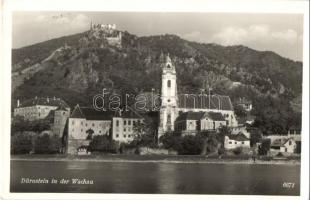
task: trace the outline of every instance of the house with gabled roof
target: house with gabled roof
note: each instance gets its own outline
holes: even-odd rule
[[[26,120],[32,121],[46,118],[49,115],[50,111],[55,110],[60,107],[61,107],[70,112],[70,108],[68,104],[63,100],[59,98],[54,97],[52,98],[46,98],[36,97],[24,101],[22,102],[19,100],[17,100],[17,105],[15,109],[14,107],[14,117],[18,116],[22,116]]]
[[[67,149],[68,154],[76,154],[78,149],[82,146],[87,146],[91,140],[92,137],[96,135],[107,135],[113,140],[124,143],[127,143],[133,140],[134,136],[134,128],[135,123],[139,123],[143,121],[143,117],[132,109],[133,108],[128,107],[128,110],[104,111],[97,110],[91,107],[81,107],[77,105],[72,112],[71,116],[69,117],[68,124]]]
[[[278,152],[285,153],[294,153],[296,148],[296,142],[293,137],[289,138],[280,138],[273,140],[270,146],[270,151],[273,153],[280,153]]]
[[[250,142],[249,138],[247,138],[244,134],[240,132],[241,133],[239,133],[235,135],[231,134],[232,135],[225,136],[224,144],[224,148],[228,150],[238,148],[238,147],[245,148],[250,148]]]
[[[181,112],[175,122],[175,124],[176,130],[185,133],[189,133],[193,134],[198,132],[201,131],[206,131],[211,130],[215,131],[216,130],[222,126],[226,126],[228,124],[227,123],[224,117],[221,113],[209,112],[201,112],[203,111],[197,112],[190,111],[188,112]]]

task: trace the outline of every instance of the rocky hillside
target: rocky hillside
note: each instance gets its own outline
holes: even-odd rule
[[[257,97],[252,95],[269,96],[276,98],[285,97],[288,103],[293,102],[294,106],[298,108],[298,104],[302,87],[302,63],[293,61],[282,57],[272,52],[258,51],[242,46],[222,46],[215,44],[204,44],[187,41],[175,35],[164,35],[144,37],[138,37],[123,31],[122,47],[111,46],[102,38],[93,38],[92,31],[82,33],[59,38],[36,44],[26,47],[12,50],[12,86],[13,92],[12,97],[13,107],[17,99],[26,99],[35,96],[55,96],[63,98],[72,106],[78,103],[84,105],[90,105],[94,94],[100,93],[104,87],[113,92],[123,93],[128,92],[136,94],[142,91],[150,91],[153,87],[159,92],[161,81],[161,71],[160,64],[163,60],[164,54],[168,52],[177,67],[178,79],[178,88],[180,92],[200,92],[202,88],[206,89],[212,87],[214,93],[230,95],[233,100],[244,96],[252,100]]]

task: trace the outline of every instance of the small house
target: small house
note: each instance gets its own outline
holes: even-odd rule
[[[250,142],[249,138],[247,138],[244,134],[240,132],[239,134],[226,136],[225,135],[224,148],[228,150],[230,149],[234,149],[239,147],[246,148],[250,148]]]

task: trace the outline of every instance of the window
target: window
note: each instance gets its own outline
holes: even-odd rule
[[[124,125],[126,125],[126,120],[124,120]]]
[[[130,126],[128,129],[128,132],[132,131],[131,130]]]
[[[167,87],[169,87],[170,89],[171,85],[171,80],[168,80],[167,83]]]
[[[126,138],[126,134],[124,134],[123,137]]]
[[[72,119],[72,125],[74,125],[74,121]]]
[[[101,130],[98,132],[101,133]]]
[[[237,144],[237,142],[234,143]]]
[[[128,120],[128,125],[131,125],[131,120]]]
[[[232,142],[229,142],[229,144],[232,144]]]
[[[65,112],[63,112],[63,115],[65,115]]]
[[[292,141],[289,141],[289,145],[292,145]]]
[[[241,143],[244,144],[244,142]]]
[[[81,121],[81,125],[83,125],[83,121]]]
[[[116,138],[120,137],[119,136],[119,134],[116,134]]]
[[[136,125],[136,121],[133,121],[133,126],[135,126]]]
[[[93,122],[92,124],[93,128],[95,125]]]
[[[168,63],[167,68],[171,68],[170,63],[169,65]]]
[[[119,124],[119,121],[117,119],[116,121],[116,125],[118,128]]]
[[[83,129],[81,129],[81,132],[83,132]]]
[[[126,132],[126,128],[122,129],[125,131],[123,132]]]

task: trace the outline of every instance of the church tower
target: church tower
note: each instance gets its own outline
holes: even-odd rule
[[[165,61],[162,65],[162,80],[161,97],[160,118],[159,133],[158,135],[159,137],[166,132],[172,131],[174,130],[174,126],[175,118],[176,120],[178,114],[177,109],[178,105],[177,92],[176,73],[175,66],[173,65],[169,55],[167,55]]]

